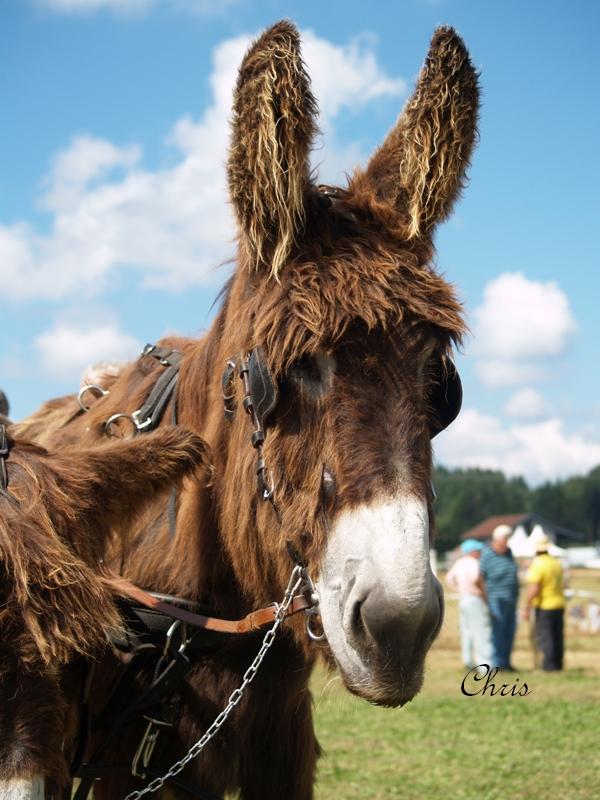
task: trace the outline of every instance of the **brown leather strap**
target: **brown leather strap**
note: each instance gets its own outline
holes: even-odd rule
[[[155,597],[121,576],[111,576],[107,579],[116,593],[130,597],[145,606],[195,627],[224,633],[241,634],[257,630],[274,622],[277,614],[277,603],[250,613],[240,620],[227,620],[198,614],[171,604]],[[304,594],[294,596],[284,617],[288,617],[310,607],[310,602]]]

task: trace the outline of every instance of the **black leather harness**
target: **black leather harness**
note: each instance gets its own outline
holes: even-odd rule
[[[171,619],[163,613],[133,604],[126,599],[120,599],[119,608],[126,627],[122,636],[112,640],[112,645],[130,659],[123,667],[101,711],[92,718],[86,709],[81,720],[83,728],[71,769],[71,775],[81,778],[73,800],[86,800],[95,780],[112,774],[125,773],[133,774],[141,779],[160,777],[164,771],[152,768],[150,761],[159,733],[174,727],[181,716],[181,700],[178,693],[197,658],[221,647],[223,643],[223,635],[204,631],[191,632],[185,624]],[[148,723],[133,761],[109,764],[102,763],[112,743],[130,725],[143,719]],[[222,800],[213,794],[175,776],[170,781],[194,796],[206,800]],[[89,736],[105,733],[101,743],[86,763],[81,763]],[[177,598],[157,595],[173,603],[195,609],[197,605]]]
[[[157,380],[148,397],[141,407],[132,413],[119,412],[110,416],[105,425],[106,433],[110,436],[114,435],[114,429],[122,419],[132,425],[133,436],[143,432],[149,432],[157,428],[163,416],[167,406],[172,398],[172,424],[177,424],[176,390],[182,354],[178,351],[168,348],[163,348],[148,343],[141,352],[141,357],[150,356],[158,360],[160,364],[166,367]]]

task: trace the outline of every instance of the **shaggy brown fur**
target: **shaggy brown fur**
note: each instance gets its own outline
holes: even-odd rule
[[[101,563],[110,536],[127,527],[147,501],[207,462],[207,447],[198,436],[186,430],[168,429],[130,443],[117,442],[86,449],[63,449],[59,455],[24,441],[10,439],[11,448],[7,463],[10,496],[0,495],[0,703],[0,780],[46,772],[51,785],[65,772],[61,752],[68,703],[59,685],[63,667],[79,656],[98,655],[107,644],[109,634],[122,624],[113,599],[110,576],[104,575]]]
[[[179,420],[199,432],[212,446],[215,475],[210,489],[182,491],[178,500],[176,537],[170,537],[163,503],[138,518],[128,544],[113,553],[129,578],[158,590],[195,597],[221,616],[238,616],[281,596],[292,566],[284,543],[290,539],[317,573],[330,525],[342,511],[399,489],[430,498],[432,401],[439,365],[465,332],[462,310],[452,287],[433,268],[432,224],[446,216],[461,186],[474,138],[477,115],[477,78],[459,36],[446,27],[437,32],[415,93],[392,134],[364,171],[359,171],[332,204],[309,182],[308,148],[315,130],[314,104],[300,56],[297,32],[288,22],[272,27],[251,47],[241,67],[234,103],[233,139],[229,163],[230,194],[240,225],[239,262],[211,331],[199,342],[173,338],[162,343],[184,352],[177,395]],[[216,794],[240,790],[244,800],[309,800],[319,748],[312,729],[308,681],[315,653],[297,619],[277,641],[255,683],[233,718],[184,776]],[[183,753],[225,703],[258,648],[256,637],[220,640],[197,665],[180,697],[183,713],[175,735],[160,738],[152,763],[164,768]],[[268,428],[264,453],[281,518],[257,496],[249,419],[241,410],[242,390],[238,385],[238,409],[232,422],[224,421],[220,381],[227,357],[246,352],[261,344],[280,385],[280,400]],[[148,356],[127,368],[87,415],[71,420],[54,441],[92,443],[104,437],[104,423],[111,413],[139,409],[163,368]],[[95,786],[96,798],[116,798],[140,783],[115,778]],[[141,734],[140,726],[114,745],[120,761],[130,759]],[[395,686],[362,689],[371,700],[395,704]],[[111,665],[107,663],[100,672],[95,698],[101,705],[102,687],[110,683]],[[334,487],[324,491],[324,469],[334,476]]]
[[[207,448],[192,432],[166,429],[159,433],[129,443],[115,442],[91,449],[66,448],[57,455],[24,441],[13,442],[8,465],[10,492],[16,503],[0,495],[0,559],[3,569],[3,610],[0,615],[3,636],[13,644],[23,667],[32,669],[65,663],[77,653],[88,654],[106,641],[108,632],[120,624],[111,593],[98,570],[110,535],[126,529],[151,496],[163,492],[199,464],[207,465]]]

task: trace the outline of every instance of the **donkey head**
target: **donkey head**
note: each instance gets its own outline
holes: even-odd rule
[[[345,188],[317,187],[310,178],[309,151],[316,129],[316,105],[300,53],[298,33],[292,25],[283,21],[266,32],[247,52],[236,86],[228,169],[230,193],[240,230],[240,259],[219,324],[230,352],[246,352],[260,346],[279,391],[278,402],[267,420],[264,455],[280,515],[278,521],[269,505],[239,499],[253,474],[248,423],[240,413],[232,423],[221,503],[236,538],[229,547],[238,578],[248,592],[254,584],[281,586],[289,569],[283,542],[290,538],[318,578],[322,620],[329,647],[349,689],[375,702],[397,706],[412,698],[420,689],[425,654],[439,630],[443,615],[443,593],[429,566],[429,546],[432,533],[431,438],[457,414],[459,383],[448,355],[465,330],[461,309],[452,288],[432,267],[434,226],[449,214],[463,182],[476,134],[478,102],[477,76],[462,41],[450,27],[437,30],[414,93],[391,133],[364,169],[357,170]]]

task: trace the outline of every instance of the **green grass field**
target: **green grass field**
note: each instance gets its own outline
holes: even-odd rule
[[[527,626],[520,622],[514,656],[519,686],[526,681],[531,693],[525,697],[465,697],[459,689],[465,673],[460,661],[456,601],[448,600],[444,628],[429,657],[425,685],[420,695],[401,710],[375,708],[347,693],[338,677],[317,671],[313,683],[317,732],[325,754],[320,761],[316,800],[346,800],[396,798],[412,800],[600,800],[600,636],[577,632],[567,626],[565,672],[549,674],[534,670]],[[570,586],[600,591],[600,574],[574,570]],[[506,676],[499,683],[514,681],[514,676]]]

